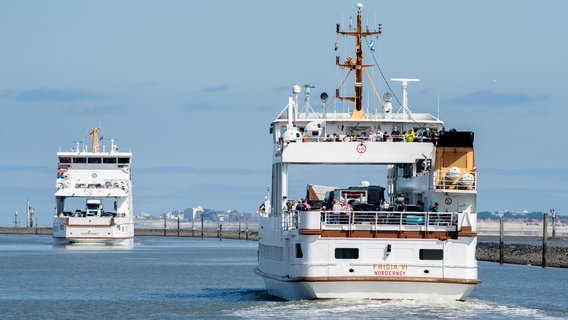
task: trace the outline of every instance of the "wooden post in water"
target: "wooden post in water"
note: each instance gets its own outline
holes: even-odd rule
[[[240,241],[241,237],[241,225],[242,215],[240,215],[239,218],[238,234],[238,238]]]
[[[543,240],[542,259],[542,266],[544,269],[547,265],[547,261],[546,259],[547,253],[547,231],[548,217],[548,213],[544,213],[543,222]]]
[[[178,214],[177,225],[177,237],[181,236],[180,235],[180,218]]]
[[[248,216],[246,216],[245,219],[245,239],[248,240],[249,236],[248,221]]]
[[[556,219],[556,214],[554,209],[551,209],[552,219],[552,239],[556,239],[556,229],[555,225]],[[37,223],[36,224],[37,226]]]
[[[499,233],[499,263],[502,264],[503,264],[504,260],[504,222],[502,217],[500,218]]]
[[[205,238],[204,237],[204,215],[202,211],[201,216],[201,239]]]
[[[164,225],[163,236],[166,236],[166,227],[167,229],[166,222],[166,216],[164,213]]]
[[[222,241],[222,220],[220,220],[219,225],[219,240]]]

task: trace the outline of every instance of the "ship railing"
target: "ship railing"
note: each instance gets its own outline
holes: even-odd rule
[[[381,229],[390,230],[394,229],[401,230],[406,230],[410,226],[422,226],[431,229],[455,230],[458,223],[458,217],[457,213],[449,212],[413,212],[371,211],[361,211],[343,212],[323,211],[321,215],[321,222],[322,228],[331,229],[347,225],[359,229]]]
[[[282,229],[285,230],[291,230],[298,229],[299,223],[299,212],[292,212],[284,211],[282,214]]]
[[[434,181],[435,189],[440,190],[476,190],[477,180],[477,175],[475,171],[467,172],[454,179],[447,176],[449,170],[445,170],[436,170],[434,177]],[[467,173],[469,176],[465,177]],[[473,180],[471,179],[473,176]]]
[[[370,138],[367,136],[363,137],[359,136],[351,136],[342,134],[333,136],[325,137],[322,136],[310,137],[305,138],[303,142],[356,142],[371,143],[375,142],[379,143],[384,142],[407,142],[404,136],[396,137],[392,137],[389,135],[387,135],[382,138]],[[432,143],[434,140],[428,137],[415,137],[413,142],[427,142]],[[276,141],[277,149],[281,149],[284,144],[282,141]]]

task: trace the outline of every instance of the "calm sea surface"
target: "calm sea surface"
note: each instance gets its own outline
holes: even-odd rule
[[[477,286],[467,302],[440,301],[435,298],[423,301],[366,301],[352,300],[284,302],[265,295],[263,282],[253,271],[256,264],[256,241],[150,237],[136,237],[134,247],[127,249],[115,249],[107,247],[54,247],[50,235],[0,235],[0,314],[2,319],[267,319],[347,319],[351,318],[392,319],[404,318],[421,319],[564,319],[568,318],[568,269],[547,268],[479,262],[479,275],[482,283]]]

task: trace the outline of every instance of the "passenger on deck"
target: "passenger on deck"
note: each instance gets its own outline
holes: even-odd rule
[[[302,141],[305,142],[309,142],[309,139],[306,133],[304,132],[302,132]]]
[[[391,134],[393,141],[396,142],[402,141],[401,133],[400,132],[397,126],[395,126],[392,131]]]
[[[435,202],[433,206],[430,209],[430,211],[435,213],[436,214],[432,214],[430,219],[433,224],[435,224],[439,225],[442,221],[442,219],[439,213],[439,206],[438,202]]]
[[[381,131],[379,127],[376,132],[375,138],[377,142],[379,142],[383,141],[384,136],[382,131]]]
[[[438,202],[435,202],[434,207],[433,205],[430,209],[430,211],[435,212],[439,212],[439,206]]]
[[[381,211],[379,214],[379,219],[380,223],[384,223],[382,224],[388,223],[389,218],[389,214],[387,211],[389,207],[389,206],[388,202],[384,199],[381,199],[379,203],[379,210]]]
[[[403,200],[398,207],[397,210],[398,211],[403,212],[407,211],[406,210],[405,202]]]
[[[375,135],[373,130],[371,129],[368,135],[368,141],[371,142],[375,142]]]
[[[311,206],[310,206],[305,198],[301,198],[301,201],[303,205],[305,211],[309,211],[311,210]]]
[[[388,202],[384,199],[381,199],[379,205],[379,209],[382,210],[386,210],[384,211],[388,210],[389,206]]]
[[[297,204],[298,204],[296,199],[293,199],[292,202],[290,210],[294,213],[297,212]]]
[[[425,142],[431,142],[432,140],[432,133],[429,128],[426,128],[424,132],[423,133],[423,137],[422,141]]]
[[[330,223],[334,224],[338,224],[342,208],[338,201],[335,198],[333,201],[332,216],[330,220]]]
[[[414,142],[415,136],[415,134],[412,128],[411,128],[406,132],[405,136],[406,140],[406,142]]]

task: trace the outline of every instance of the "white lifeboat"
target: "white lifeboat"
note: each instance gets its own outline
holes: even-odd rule
[[[461,173],[460,169],[457,167],[453,166],[449,168],[446,174],[446,177],[449,179],[453,180],[457,180],[459,177]]]
[[[475,181],[475,177],[471,174],[469,173],[467,173],[463,175],[460,180],[460,184],[465,185],[463,186],[468,186],[468,187],[472,185]]]

